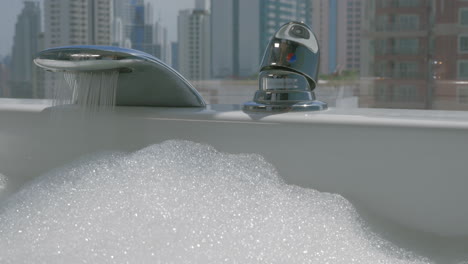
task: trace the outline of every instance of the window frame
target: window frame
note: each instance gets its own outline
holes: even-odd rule
[[[468,27],[468,20],[467,23],[465,24],[462,23],[462,12],[467,12],[468,14],[468,7],[461,7],[463,8],[459,8],[458,13],[458,24],[459,26]]]
[[[457,49],[458,53],[463,54],[468,54],[468,34],[459,34],[457,38]],[[467,44],[466,49],[462,49],[461,40],[463,38],[467,38]]]
[[[468,69],[467,72],[466,76],[461,76],[460,74],[461,64],[466,63],[468,68],[468,60],[463,60],[464,59],[460,60],[457,60],[457,79],[460,80],[468,80]]]
[[[464,104],[462,105],[468,104],[468,86],[466,85],[457,85],[456,90],[456,100],[458,104]]]

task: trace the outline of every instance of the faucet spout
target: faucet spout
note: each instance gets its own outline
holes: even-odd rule
[[[97,72],[114,70],[120,72],[116,93],[116,105],[121,106],[197,107],[204,107],[206,104],[202,97],[192,85],[179,73],[158,59],[146,53],[134,50],[110,46],[67,46],[65,47],[53,48],[40,52],[34,60],[35,64],[47,70],[57,72]]]

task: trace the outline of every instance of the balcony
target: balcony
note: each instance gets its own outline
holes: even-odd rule
[[[401,80],[422,80],[426,78],[426,74],[424,72],[418,71],[401,71],[395,70],[397,71],[389,72],[380,72],[376,71],[374,75],[377,77],[384,79]]]
[[[415,23],[413,24],[393,23],[383,23],[381,24],[376,24],[375,29],[376,32],[406,32],[423,31],[428,29],[425,25],[419,25]]]
[[[414,48],[390,48],[376,47],[375,51],[375,55],[378,56],[419,56],[424,55],[428,52],[427,51],[426,49]]]
[[[379,0],[381,1],[377,1],[377,3],[376,7],[379,8],[410,8],[421,7],[425,5],[426,5],[426,1],[418,0]]]

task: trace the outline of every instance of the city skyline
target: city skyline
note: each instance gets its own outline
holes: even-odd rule
[[[175,41],[177,38],[177,17],[179,10],[192,8],[196,5],[194,0],[178,0],[178,2],[166,0],[146,0],[144,1],[152,4],[154,8],[154,17],[160,19],[161,24],[168,28],[168,37],[169,41]],[[13,41],[15,26],[17,19],[17,17],[21,12],[24,6],[23,1],[10,1],[0,9],[0,33],[2,37],[0,43],[0,59],[11,54],[13,45]],[[44,0],[34,0],[40,3],[41,7],[43,11],[43,4]],[[157,11],[159,6],[164,6],[164,12]],[[43,25],[41,29],[45,29]]]

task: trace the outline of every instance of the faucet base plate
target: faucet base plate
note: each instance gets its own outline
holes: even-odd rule
[[[293,104],[264,104],[253,101],[251,101],[244,103],[243,108],[244,111],[265,112],[285,112],[294,111],[298,112],[303,111],[320,111],[328,109],[328,105],[324,102],[316,100],[311,101],[304,101]]]

